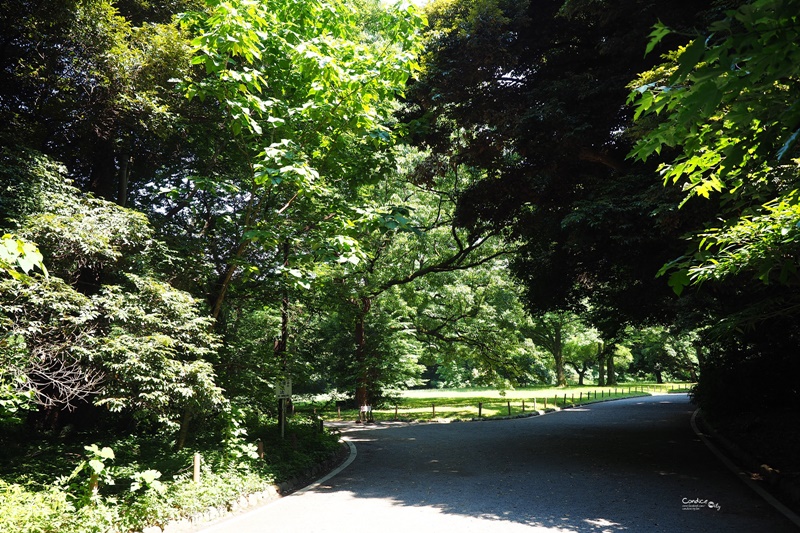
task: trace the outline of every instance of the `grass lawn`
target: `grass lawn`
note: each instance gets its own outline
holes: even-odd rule
[[[376,421],[401,420],[428,421],[442,419],[464,420],[480,417],[486,418],[525,415],[532,411],[566,407],[603,400],[647,395],[653,393],[687,392],[691,384],[682,383],[648,384],[639,383],[631,384],[626,383],[615,387],[575,386],[561,388],[551,387],[538,387],[501,391],[494,389],[471,388],[467,389],[424,389],[397,391],[386,404],[373,410],[373,417]],[[325,420],[357,420],[359,415],[358,410],[338,407],[328,397],[320,397],[311,401],[294,403],[296,410],[302,412],[314,411]]]

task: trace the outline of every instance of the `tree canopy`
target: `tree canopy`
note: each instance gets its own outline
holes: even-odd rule
[[[650,25],[660,19],[681,25],[702,9],[703,5],[619,3],[611,7],[601,3],[549,1],[513,2],[486,1],[477,3],[437,2],[431,7],[431,37],[424,78],[412,88],[409,117],[415,120],[418,141],[430,146],[438,158],[487,169],[489,177],[463,193],[457,221],[467,227],[497,226],[525,243],[511,266],[526,288],[529,306],[541,312],[570,309],[596,309],[598,325],[610,336],[630,322],[663,312],[664,286],[652,276],[669,259],[686,222],[674,214],[675,194],[651,178],[654,168],[631,163],[625,157],[631,146],[624,86],[652,61],[642,51]]]
[[[688,284],[722,279],[748,272],[764,283],[795,284],[796,278],[797,163],[800,115],[793,100],[798,88],[797,2],[756,1],[726,12],[725,16],[694,36],[687,44],[664,57],[669,61],[639,76],[629,99],[635,104],[637,118],[656,117],[657,125],[637,142],[631,155],[643,160],[657,153],[674,151],[674,157],[660,164],[659,171],[666,183],[673,182],[688,194],[702,197],[721,196],[721,204],[712,220],[694,232],[693,252],[672,262],[671,284],[678,293]],[[671,32],[669,28],[660,24],[653,30],[653,44]]]

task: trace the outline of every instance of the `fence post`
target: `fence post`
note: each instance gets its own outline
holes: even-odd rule
[[[582,390],[579,394],[579,403],[582,403]]]
[[[478,416],[479,418],[482,417],[482,407],[483,403],[481,402],[479,402],[478,407]]]
[[[566,392],[563,397],[563,403],[562,408],[566,408],[567,406],[567,397]]]
[[[507,404],[508,411],[508,415],[511,416],[511,408],[510,401],[508,401]]]
[[[394,419],[397,420],[398,418],[398,407],[399,406],[395,405],[395,412]]]
[[[525,401],[526,400],[522,399],[522,412],[525,412]]]
[[[536,410],[537,410],[537,401],[535,397],[533,400],[533,409]]]
[[[432,403],[432,415],[435,419],[436,414],[435,409],[435,404]]]
[[[200,483],[200,473],[201,457],[200,453],[195,453],[193,459],[193,479],[194,483]]]

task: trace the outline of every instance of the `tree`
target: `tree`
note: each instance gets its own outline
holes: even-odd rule
[[[663,271],[671,272],[670,283],[679,294],[686,285],[729,278],[746,272],[763,282],[796,285],[796,267],[798,203],[796,190],[798,178],[797,159],[800,116],[794,104],[800,78],[797,63],[800,53],[796,15],[800,4],[795,1],[758,0],[729,11],[683,47],[665,57],[670,61],[639,76],[629,99],[636,105],[636,117],[658,117],[655,126],[638,142],[631,155],[642,160],[668,150],[671,156],[659,167],[665,181],[678,184],[692,196],[720,195],[723,199],[704,228],[694,230],[690,252],[667,265]],[[672,31],[662,23],[653,30],[650,48]]]
[[[658,384],[663,382],[665,377],[683,380],[696,381],[698,363],[694,344],[697,340],[696,335],[691,334],[675,335],[664,327],[650,327],[629,332],[624,343],[632,351],[633,361],[629,368],[631,371],[654,375]]]
[[[66,164],[79,185],[121,205],[126,205],[132,183],[149,183],[155,169],[183,158],[176,151],[187,131],[178,122],[176,112],[182,103],[168,80],[181,77],[188,65],[187,44],[170,19],[171,14],[197,3],[193,0],[177,1],[147,13],[138,2],[123,2],[75,0],[53,4],[23,0],[3,0],[0,23],[4,29],[0,62],[3,78],[0,84],[0,137],[6,146],[23,146],[46,154]]]
[[[165,429],[181,429],[177,441],[179,447],[185,440],[191,415],[221,409],[226,402],[216,384],[213,368],[207,360],[217,345],[217,339],[209,330],[211,320],[204,316],[194,298],[159,279],[158,269],[170,263],[170,252],[152,237],[153,232],[144,216],[101,199],[84,195],[65,181],[59,166],[45,165],[48,175],[41,184],[41,193],[48,199],[46,211],[21,212],[17,230],[21,236],[39,242],[51,275],[31,277],[21,284],[12,279],[0,281],[4,333],[0,347],[4,383],[13,382],[22,390],[29,392],[46,417],[46,423],[55,426],[61,411],[87,407],[89,401]]]
[[[358,245],[341,230],[350,223],[348,206],[361,184],[379,178],[384,151],[394,143],[389,119],[396,98],[415,69],[416,34],[422,20],[412,6],[382,10],[375,35],[364,31],[359,14],[336,2],[317,1],[300,3],[278,0],[260,3],[238,2],[214,4],[207,11],[184,14],[180,22],[193,36],[194,62],[204,70],[186,78],[181,84],[188,98],[215,101],[224,109],[226,122],[243,156],[243,173],[225,177],[217,189],[230,195],[223,205],[228,211],[233,204],[237,231],[214,297],[213,316],[218,318],[229,286],[255,243],[271,258],[272,268],[292,278],[290,263],[318,260],[322,257],[347,259],[354,256]]]
[[[564,363],[573,367],[579,378],[578,384],[582,386],[587,372],[598,362],[597,357],[599,351],[603,349],[603,343],[597,331],[593,328],[584,329],[576,331],[567,339],[563,350],[564,354]]]
[[[477,177],[467,169],[455,169],[435,182],[406,181],[404,173],[388,174],[387,180],[367,189],[369,198],[379,205],[391,206],[387,209],[361,208],[363,223],[357,225],[354,238],[360,243],[365,256],[358,262],[344,262],[328,274],[329,292],[337,297],[348,310],[340,312],[340,317],[349,317],[352,321],[347,327],[352,333],[352,361],[348,367],[358,369],[356,401],[359,405],[370,404],[380,396],[379,384],[371,375],[384,365],[380,352],[374,352],[372,346],[381,345],[380,341],[370,338],[370,322],[386,323],[387,317],[373,317],[376,310],[386,310],[386,305],[380,300],[406,302],[401,309],[391,311],[393,323],[407,324],[399,329],[411,331],[411,325],[417,326],[419,334],[428,324],[417,314],[424,311],[413,306],[420,298],[406,295],[406,299],[396,293],[412,287],[419,291],[421,280],[449,273],[463,273],[477,267],[492,265],[496,259],[508,253],[509,248],[500,243],[496,232],[469,232],[452,226],[456,192]],[[425,155],[406,150],[402,160],[417,160]],[[400,168],[414,168],[406,161]]]
[[[556,386],[566,386],[567,382],[564,363],[571,362],[579,376],[582,385],[583,374],[587,369],[593,350],[597,345],[599,340],[596,332],[584,325],[576,314],[568,312],[551,312],[534,318],[531,327],[523,329],[522,333],[552,356],[556,372]],[[574,362],[581,360],[580,367]]]
[[[462,193],[457,217],[459,224],[470,228],[497,227],[524,244],[510,265],[526,289],[526,299],[533,315],[569,310],[592,313],[591,319],[608,339],[616,336],[627,323],[670,313],[670,294],[654,275],[681,245],[679,237],[692,220],[674,216],[677,191],[662,189],[653,177],[653,166],[636,164],[624,158],[632,143],[626,131],[631,114],[625,106],[625,85],[631,74],[654,62],[641,53],[650,27],[658,18],[679,25],[690,23],[710,4],[564,1],[486,2],[439,2],[432,4],[429,15],[431,29],[425,59],[425,76],[412,86],[409,116],[415,119],[420,142],[430,145],[436,156],[486,170],[487,178]]]
[[[520,332],[530,324],[530,319],[519,297],[519,288],[509,277],[505,257],[467,270],[430,276],[406,290],[406,299],[414,308],[414,321],[418,334],[427,344],[425,360],[443,370],[443,380],[465,385],[469,384],[505,388],[537,381],[540,377],[532,367],[539,362],[532,346]],[[457,377],[462,370],[464,377]]]
[[[703,205],[707,213],[687,228],[688,244],[661,268],[676,293],[702,296],[708,305],[698,324],[711,326],[703,333],[710,348],[700,362],[701,374],[696,396],[703,407],[720,413],[731,410],[722,401],[731,391],[747,382],[753,405],[767,405],[780,396],[780,405],[797,406],[798,399],[783,377],[795,373],[797,364],[785,357],[785,348],[795,342],[798,299],[796,268],[797,244],[797,132],[800,116],[794,103],[798,90],[797,1],[758,0],[734,5],[701,30],[686,34],[658,66],[642,73],[631,85],[630,101],[635,105],[641,137],[630,157],[659,161],[665,182],[686,190],[680,206]],[[651,45],[663,37],[677,35],[668,25],[658,25],[653,29]]]

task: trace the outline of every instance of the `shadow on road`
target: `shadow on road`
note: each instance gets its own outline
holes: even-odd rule
[[[431,531],[440,525],[467,531],[536,531],[559,532],[677,531],[776,532],[797,530],[787,520],[754,495],[716,461],[690,429],[689,420],[693,408],[684,395],[633,399],[588,406],[528,419],[468,423],[359,426],[342,432],[358,449],[358,457],[345,471],[314,490],[317,496],[336,495],[342,502],[339,512],[350,519],[380,525],[380,531]]]

